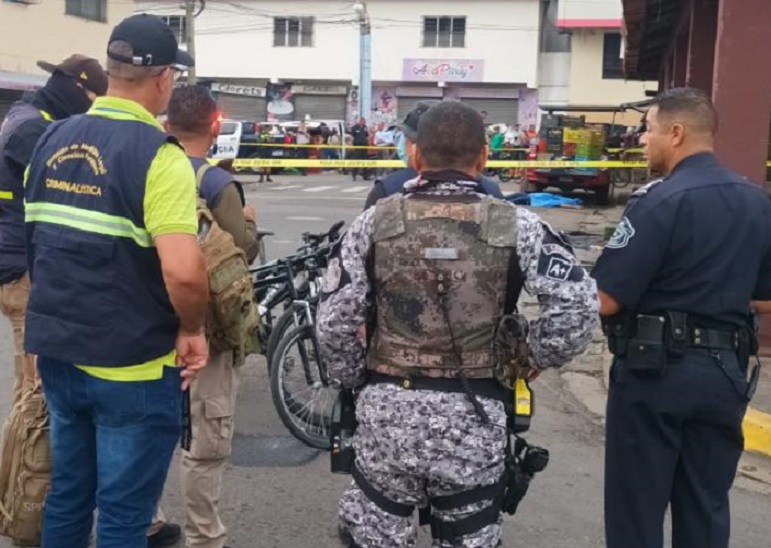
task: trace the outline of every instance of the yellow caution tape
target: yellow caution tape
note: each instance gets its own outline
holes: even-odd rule
[[[239,159],[233,161],[233,167],[238,168],[328,168],[332,169],[343,168],[402,168],[407,167],[405,163],[399,160],[324,160],[302,159]]]
[[[371,145],[373,146],[339,145],[307,144],[305,145],[280,143],[276,144],[268,143],[239,143],[239,146],[269,147],[272,148],[304,148],[327,149],[365,149],[388,150],[395,150],[398,148],[394,146],[383,146]]]
[[[306,159],[235,159],[232,167],[239,168],[327,168],[331,169],[346,168],[403,168],[407,165],[400,160],[328,160]],[[640,161],[526,161],[491,160],[487,163],[487,167],[492,169],[509,168],[539,168],[543,169],[556,168],[585,169],[647,169],[647,162]],[[218,163],[217,159],[211,159],[211,163]],[[767,166],[771,167],[771,162],[768,162]]]

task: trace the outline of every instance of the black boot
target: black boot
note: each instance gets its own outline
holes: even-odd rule
[[[178,524],[165,523],[157,532],[152,535],[148,536],[148,548],[158,548],[171,546],[177,543],[181,537],[181,528]]]

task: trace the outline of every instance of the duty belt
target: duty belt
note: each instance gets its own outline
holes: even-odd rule
[[[738,331],[724,331],[699,327],[691,327],[687,341],[689,346],[699,348],[705,348],[719,350],[738,350],[739,346],[739,336]]]
[[[450,393],[465,393],[465,389],[458,378],[409,377],[402,377],[392,376],[370,371],[367,384],[393,384],[409,390],[426,390]],[[469,385],[475,395],[503,401],[505,397],[504,389],[496,379],[467,379]]]

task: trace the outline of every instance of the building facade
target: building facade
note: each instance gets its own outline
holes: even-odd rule
[[[460,100],[488,113],[488,122],[517,123],[521,116],[532,117],[535,112],[519,112],[520,98],[534,111],[537,106],[531,95],[536,86],[541,0],[446,0],[367,0],[366,5],[372,40],[372,121],[392,122],[405,114],[419,99]],[[227,2],[209,1],[196,19],[195,44],[198,77],[216,93],[225,116],[259,120],[275,118],[353,119],[358,111],[360,12],[355,12],[350,1],[287,2],[282,0]],[[177,4],[139,3],[136,9],[162,15],[184,35],[184,17]]]
[[[24,92],[36,89],[45,83],[47,76],[36,64],[40,60],[56,63],[75,53],[89,55],[103,62],[109,35],[114,25],[134,11],[133,2],[125,0],[1,0],[0,4],[0,118],[4,115],[11,103],[21,97]]]
[[[539,79],[539,105],[541,109],[558,111],[561,106],[572,114],[586,116],[587,121],[601,123],[615,122],[622,125],[636,125],[640,120],[640,114],[633,111],[614,113],[607,109],[616,108],[622,104],[646,100],[646,91],[655,91],[658,87],[658,81],[626,80],[623,69],[622,5],[620,0],[597,0],[590,2],[579,0],[553,0],[546,5],[542,23],[542,32]]]

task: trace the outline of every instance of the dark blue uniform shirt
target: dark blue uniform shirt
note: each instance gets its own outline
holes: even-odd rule
[[[625,309],[639,313],[651,313],[669,310],[689,313],[707,324],[743,326],[747,324],[750,300],[771,300],[771,201],[763,189],[719,164],[713,154],[697,154],[682,161],[665,180],[650,187],[627,206],[623,218],[593,270],[599,289],[616,299]]]

